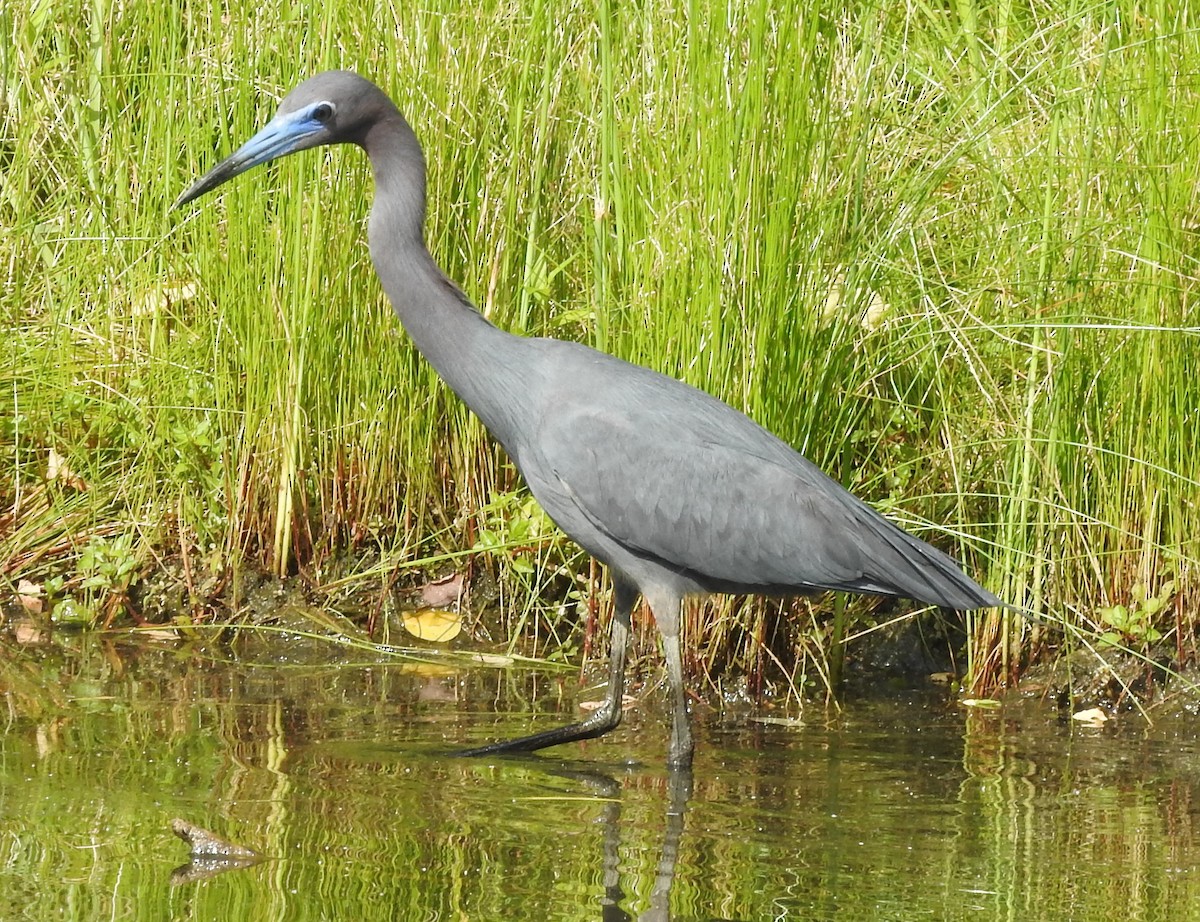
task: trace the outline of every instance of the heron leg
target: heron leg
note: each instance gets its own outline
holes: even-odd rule
[[[694,747],[683,674],[680,641],[680,622],[682,599],[676,592],[660,590],[647,593],[647,600],[654,614],[656,622],[663,639],[663,647],[671,693],[672,729],[668,755],[668,767],[672,769],[685,769],[691,766]]]
[[[529,752],[564,743],[595,738],[607,733],[616,728],[621,721],[626,655],[630,634],[631,612],[638,595],[637,588],[614,573],[614,610],[610,639],[610,671],[606,698],[599,708],[583,721],[522,737],[457,752],[458,756],[476,756],[520,752]]]

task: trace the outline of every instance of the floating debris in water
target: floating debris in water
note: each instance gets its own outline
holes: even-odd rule
[[[190,846],[190,862],[174,870],[170,879],[173,886],[200,881],[228,871],[251,866],[264,859],[252,849],[231,842],[202,827],[179,818],[171,820],[171,830]]]
[[[995,699],[987,698],[965,698],[960,701],[961,705],[966,707],[988,709],[998,709],[1002,707],[1001,702]]]
[[[1098,708],[1092,708],[1077,712],[1072,715],[1072,719],[1092,727],[1101,727],[1111,719],[1107,713]]]

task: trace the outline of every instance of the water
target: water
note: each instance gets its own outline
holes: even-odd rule
[[[691,782],[664,771],[667,724],[649,700],[639,703],[614,736],[521,759],[462,760],[446,756],[446,749],[527,731],[575,716],[580,691],[573,677],[380,665],[309,667],[228,662],[164,647],[74,639],[61,646],[22,647],[0,640],[0,683],[8,703],[0,727],[0,919],[496,920],[501,919],[1011,919],[1200,919],[1200,766],[1192,722],[1122,717],[1115,728],[1083,728],[1041,703],[1013,702],[998,710],[967,709],[938,693],[848,703],[839,715],[809,706],[801,726],[725,719],[699,708],[697,760]],[[168,828],[180,816],[265,855],[260,864],[172,884],[189,850]]]

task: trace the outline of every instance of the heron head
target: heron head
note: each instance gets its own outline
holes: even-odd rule
[[[247,142],[198,180],[180,196],[173,207],[178,207],[199,197],[245,171],[291,153],[327,144],[346,143],[362,143],[368,128],[387,109],[393,108],[383,93],[369,81],[350,71],[330,71],[313,76],[300,84],[284,98],[275,117]]]

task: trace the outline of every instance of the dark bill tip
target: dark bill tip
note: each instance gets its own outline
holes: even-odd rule
[[[177,209],[216,188],[243,171],[246,167],[238,168],[239,164],[231,157],[220,163],[181,194],[172,205],[172,210]]]
[[[301,110],[277,116],[233,154],[223,160],[180,195],[171,208],[178,208],[196,199],[249,169],[288,154],[327,142],[328,134],[323,123],[312,115],[313,105]]]

